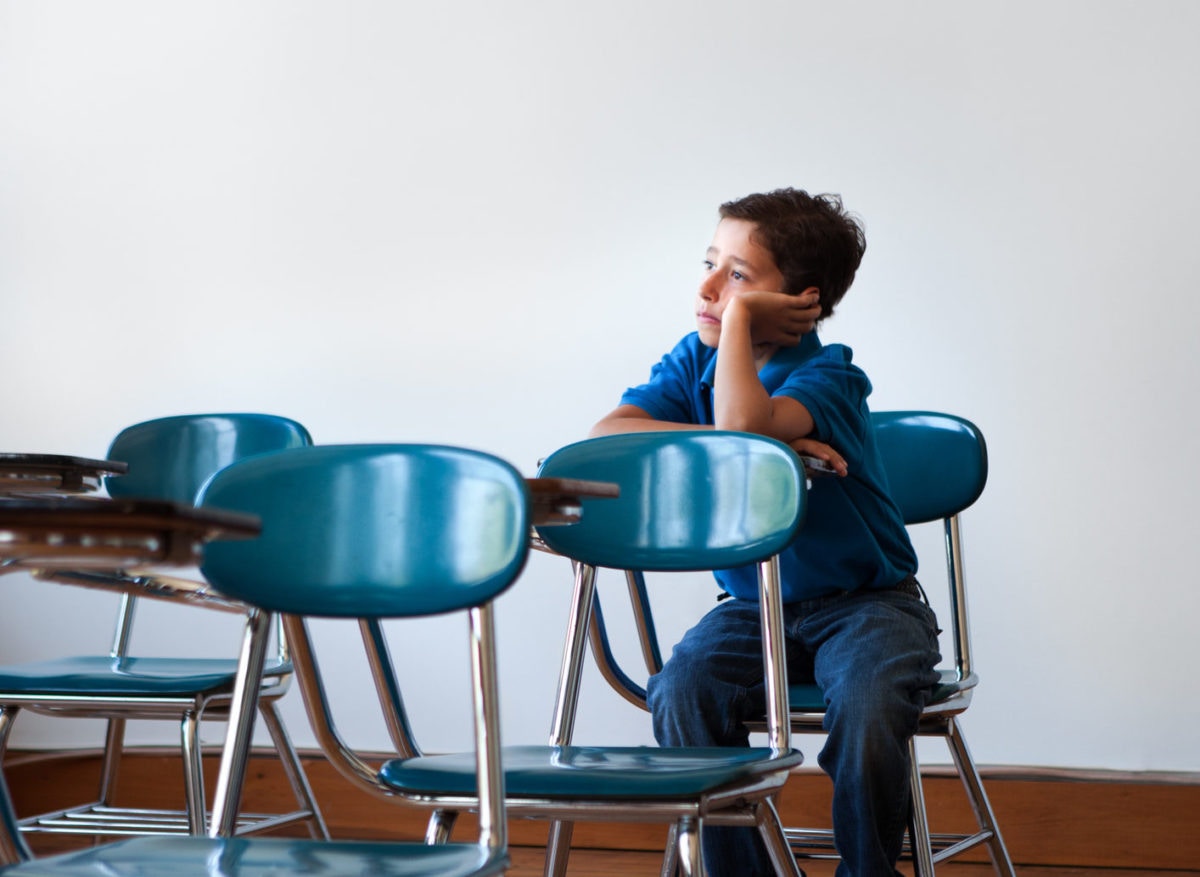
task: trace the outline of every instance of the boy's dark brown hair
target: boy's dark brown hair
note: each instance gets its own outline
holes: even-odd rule
[[[770,252],[785,280],[785,293],[797,294],[809,287],[818,288],[822,319],[831,315],[852,284],[866,249],[865,233],[860,221],[844,209],[840,196],[832,194],[811,195],[801,189],[785,188],[765,193],[754,194],[722,204],[719,209],[720,217],[751,221],[757,226],[752,238]]]

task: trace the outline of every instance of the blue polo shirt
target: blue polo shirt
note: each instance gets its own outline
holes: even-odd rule
[[[875,443],[866,400],[872,389],[866,374],[852,363],[851,348],[838,344],[823,346],[815,333],[810,333],[795,347],[780,349],[758,374],[770,395],[784,395],[803,403],[816,424],[811,436],[832,446],[847,460],[848,476],[813,478],[805,524],[780,558],[784,602],[796,602],[860,589],[893,587],[917,571],[916,557],[899,511],[889,495],[886,477]],[[694,331],[652,368],[648,383],[626,390],[620,402],[639,407],[655,419],[711,426],[714,422],[711,400],[718,350],[705,346]],[[714,573],[724,591],[739,599],[758,600],[757,571],[753,565]]]

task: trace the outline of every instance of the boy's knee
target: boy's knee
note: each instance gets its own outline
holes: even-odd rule
[[[672,657],[658,673],[650,677],[647,684],[647,702],[652,714],[659,715],[666,712],[689,711],[697,708],[703,686],[703,674],[694,672],[691,662]]]
[[[651,712],[656,739],[661,745],[684,746],[709,746],[746,745],[747,733],[740,717],[746,697],[745,691],[710,671],[704,661],[696,662],[678,661],[674,656],[658,674],[651,677],[647,684],[647,704]]]
[[[856,741],[858,746],[869,748],[879,745],[890,745],[894,741],[907,738],[917,731],[923,699],[910,690],[883,682],[860,684],[843,685],[831,699],[826,716],[826,730]]]

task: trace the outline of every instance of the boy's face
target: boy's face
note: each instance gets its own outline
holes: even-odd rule
[[[721,317],[730,300],[745,292],[754,291],[784,292],[785,281],[770,252],[751,239],[757,224],[746,220],[727,218],[719,222],[705,257],[704,272],[699,288],[696,309],[699,338],[707,346],[717,348],[721,329]]]

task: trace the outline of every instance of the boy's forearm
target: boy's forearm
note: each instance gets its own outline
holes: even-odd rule
[[[629,405],[621,406],[595,424],[589,432],[589,438],[625,433],[651,431],[696,430],[713,429],[709,426],[658,420],[653,418],[641,409]]]
[[[713,393],[713,411],[716,429],[770,434],[771,399],[759,378],[751,332],[751,317],[745,309],[730,307],[726,311],[722,322]]]
[[[788,443],[809,436],[814,426],[812,416],[801,403],[786,397],[771,397],[759,378],[749,311],[743,308],[728,307],[723,318],[717,360],[713,396],[714,421],[717,429],[750,432],[770,437]]]

